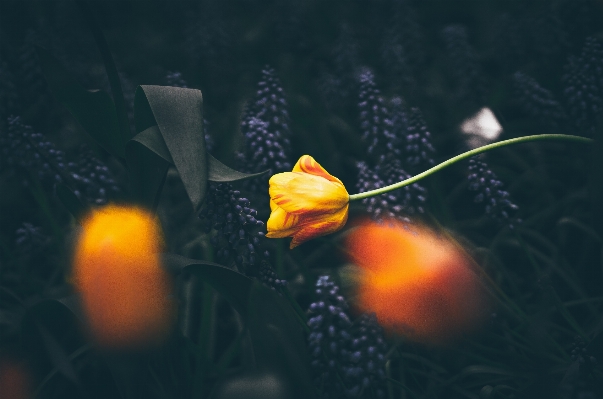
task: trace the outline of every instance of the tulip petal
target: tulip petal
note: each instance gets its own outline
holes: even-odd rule
[[[335,232],[343,228],[347,221],[349,204],[346,204],[344,208],[334,213],[326,214],[322,217],[318,218],[313,218],[309,221],[305,223],[302,221],[297,232],[293,234],[293,239],[290,245],[290,249],[292,249],[306,241],[315,238]]]
[[[313,175],[322,177],[330,181],[339,183],[343,185],[343,183],[337,178],[329,174],[312,156],[308,155],[303,155],[298,161],[291,172],[301,172]]]
[[[293,234],[298,230],[297,224],[299,219],[299,215],[290,214],[286,212],[281,208],[277,208],[271,213],[267,223],[267,231],[266,237],[271,238],[279,238],[291,236]]]
[[[273,176],[270,180],[269,192],[271,199],[279,207],[284,209],[287,213],[302,214],[331,213],[339,210],[349,203],[349,195],[342,184],[330,181],[322,177],[304,173],[296,172],[285,172]]]

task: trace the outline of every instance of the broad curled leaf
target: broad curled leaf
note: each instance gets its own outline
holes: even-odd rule
[[[167,162],[173,165],[173,160],[169,151],[162,136],[158,126],[155,125],[147,128],[139,133],[131,140],[139,143],[146,147]]]
[[[125,158],[125,145],[127,138],[122,136],[119,127],[115,105],[110,95],[104,91],[96,90],[86,90],[60,62],[47,51],[40,47],[36,47],[41,67],[48,83],[50,89],[56,97],[70,112],[85,130],[100,146],[113,155],[121,158]]]
[[[208,180],[215,182],[231,182],[244,180],[260,176],[265,174],[269,172],[268,170],[257,173],[251,174],[240,172],[230,168],[222,163],[211,155],[212,154],[207,154],[208,158],[209,173]]]
[[[231,182],[244,180],[260,176],[268,172],[268,170],[262,172],[251,174],[240,172],[227,166],[208,153],[206,155],[208,163],[208,180],[215,182]],[[158,126],[151,126],[137,134],[132,140],[136,141],[145,146],[167,162],[174,164],[173,160],[169,150],[164,141]]]
[[[187,193],[196,211],[200,209],[207,189],[208,173],[204,134],[203,136],[202,95],[200,90],[161,86],[150,86],[144,85],[137,88],[135,98],[135,120],[137,133],[142,132],[156,125],[169,154],[169,158],[178,171]],[[155,137],[147,134],[144,138]],[[145,168],[139,170],[144,173]],[[137,142],[141,142],[141,137]]]
[[[142,143],[131,139],[126,146],[126,156],[131,190],[135,200],[138,204],[152,210],[156,210],[159,200],[160,194],[170,163],[159,156]]]

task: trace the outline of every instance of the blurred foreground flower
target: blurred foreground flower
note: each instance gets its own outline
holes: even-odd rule
[[[453,243],[427,229],[414,225],[409,229],[395,219],[382,224],[366,223],[352,231],[346,240],[346,248],[352,261],[364,272],[358,280],[357,293],[357,304],[361,312],[374,312],[380,324],[388,331],[402,335],[414,341],[436,344],[443,344],[460,336],[474,328],[483,315],[485,309],[480,284],[476,275],[469,266],[469,261]]]
[[[167,272],[161,267],[159,254],[163,245],[161,231],[156,218],[142,210],[132,207],[110,205],[93,212],[83,224],[83,231],[78,241],[74,256],[73,279],[77,290],[81,296],[91,336],[101,346],[114,349],[134,346],[138,347],[156,343],[168,333],[170,324],[172,305],[167,297],[170,293],[171,283]]]
[[[289,248],[294,248],[305,241],[337,231],[345,225],[348,216],[349,196],[342,182],[337,178],[331,175],[309,155],[304,155],[298,161],[291,172],[280,173],[272,176],[269,182],[269,186],[271,214],[267,224],[267,232],[266,237],[273,238],[294,237]]]
[[[8,399],[25,399],[33,397],[31,391],[31,379],[28,371],[23,363],[11,358],[0,359],[0,397]]]

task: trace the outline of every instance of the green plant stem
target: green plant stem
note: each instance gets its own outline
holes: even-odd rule
[[[388,395],[388,399],[394,399],[394,392],[393,385],[390,380],[387,383]],[[387,361],[385,365],[386,375],[387,378],[391,379],[391,359],[387,360]]]
[[[287,287],[282,288],[282,292],[292,307],[294,311],[296,318],[300,323],[300,324],[306,332],[310,332],[309,326],[307,324],[307,320],[306,316],[304,312],[297,302],[293,297],[291,293]]]
[[[587,338],[584,332],[577,322],[569,312],[563,304],[561,300],[551,286],[550,291],[550,295],[552,296],[556,306],[558,310],[568,323],[582,338],[586,340]],[[527,246],[522,238],[519,233],[515,230],[515,235],[522,249],[528,258],[535,270],[540,276],[541,270],[537,262],[533,257]],[[555,341],[554,340],[551,336],[551,340]]]
[[[228,367],[232,361],[235,357],[237,353],[241,348],[241,344],[244,334],[240,332],[235,339],[235,340],[231,342],[217,362],[215,367],[218,369],[218,376],[225,372]]]
[[[538,278],[540,278],[542,274],[542,271],[538,263],[534,258],[532,254],[529,250],[526,244],[523,239],[516,230],[514,230],[514,234],[523,251],[526,255]]]
[[[276,253],[275,266],[277,275],[281,278],[283,278],[284,274],[284,247],[285,243],[284,240],[278,240],[276,246]]]
[[[38,386],[32,396],[34,398],[38,398],[42,390],[53,377],[59,372],[58,368],[54,367],[46,376]],[[68,360],[72,361],[76,358],[87,352],[92,348],[87,344],[82,346],[69,355]]]
[[[106,39],[95,18],[89,3],[87,0],[75,0],[81,11],[83,16],[91,30],[95,41],[102,57],[112,92],[118,120],[124,146],[131,136],[125,101],[123,91],[117,69],[112,55]]]
[[[52,231],[52,233],[57,243],[62,242],[63,232],[51,209],[47,196],[44,190],[41,185],[40,181],[35,177],[33,173],[30,173],[30,183],[28,186],[30,192],[42,211],[46,218]]]
[[[534,135],[521,137],[502,141],[483,146],[466,152],[451,158],[425,171],[410,178],[394,184],[362,193],[354,194],[349,196],[349,201],[359,200],[386,193],[406,186],[414,183],[430,175],[458,162],[471,157],[480,153],[503,147],[510,145],[526,142],[545,140],[555,140],[570,141],[582,143],[592,143],[594,140],[578,136],[558,134],[543,134],[541,135]]]
[[[211,345],[210,338],[213,319],[213,305],[214,289],[207,283],[202,283],[202,307],[201,322],[200,322],[197,346],[197,367],[195,371],[194,390],[199,396],[202,389],[205,379],[206,373],[211,366],[212,362],[210,351]]]
[[[388,384],[389,383],[390,383],[413,395],[414,398],[414,396],[413,392],[405,385],[402,383],[394,379],[387,377]]]

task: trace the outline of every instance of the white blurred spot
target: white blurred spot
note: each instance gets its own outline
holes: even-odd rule
[[[475,148],[489,143],[497,139],[503,131],[502,127],[491,110],[485,106],[473,116],[465,120],[460,127],[462,132],[467,135],[467,142],[470,148]]]

